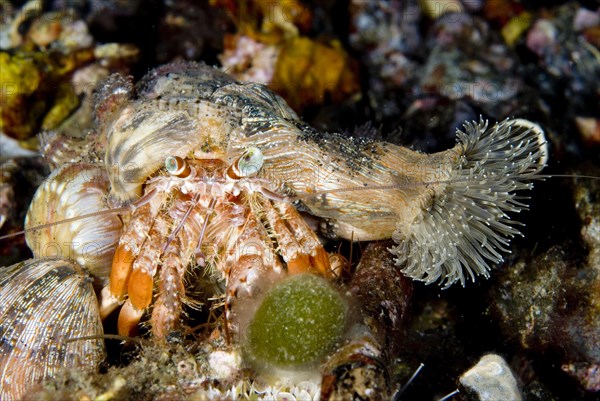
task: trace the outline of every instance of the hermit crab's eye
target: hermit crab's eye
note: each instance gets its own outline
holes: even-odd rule
[[[168,173],[181,178],[185,178],[189,176],[191,172],[191,170],[187,162],[183,158],[176,156],[170,156],[165,159],[165,167]]]
[[[246,177],[257,175],[260,169],[262,168],[264,160],[262,152],[258,148],[254,147],[249,147],[244,153],[237,162],[237,167],[241,176]]]
[[[262,152],[257,147],[249,147],[232,165],[227,171],[228,176],[235,179],[256,176],[262,167],[263,166],[264,158]]]

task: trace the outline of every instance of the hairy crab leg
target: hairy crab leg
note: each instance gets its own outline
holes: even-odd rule
[[[185,268],[189,263],[191,256],[185,252],[189,249],[195,249],[199,241],[201,229],[208,220],[206,209],[206,194],[201,190],[193,198],[178,191],[166,208],[166,214],[158,215],[148,235],[147,243],[133,264],[127,290],[129,297],[119,315],[119,334],[130,335],[134,333],[144,312],[151,304],[154,285],[154,276],[160,271],[157,303],[152,313],[152,331],[156,338],[164,339],[166,334],[173,329],[178,318],[185,294],[183,283]],[[178,222],[174,229],[169,233],[171,222]],[[211,204],[213,198],[208,198]]]
[[[273,206],[269,200],[261,199],[261,207],[263,208],[265,217],[270,227],[270,231],[277,241],[278,245],[278,249],[286,263],[288,273],[295,274],[305,271],[310,268],[310,260],[309,255],[305,254],[298,240],[294,237],[277,211]]]
[[[175,329],[181,314],[181,307],[186,302],[184,280],[187,267],[196,254],[195,249],[199,246],[204,228],[208,223],[210,215],[208,208],[215,203],[215,199],[205,196],[204,198],[200,192],[190,201],[185,200],[190,196],[178,193],[174,199],[174,206],[169,211],[169,218],[174,222],[179,221],[178,225],[172,232],[161,259],[161,266],[157,288],[157,298],[152,311],[151,320],[152,333],[156,339],[164,340],[169,333]],[[177,235],[172,234],[177,231]]]
[[[323,247],[317,235],[308,225],[296,209],[289,202],[274,202],[275,207],[279,213],[284,218],[286,223],[291,229],[293,237],[297,238],[302,245],[304,253],[309,255],[311,265],[315,267],[320,273],[326,277],[333,277],[335,273],[331,266],[329,256]]]
[[[225,275],[226,281],[226,293],[225,308],[227,320],[234,330],[244,327],[245,322],[239,321],[247,314],[238,312],[238,306],[247,306],[245,301],[251,300],[255,295],[259,294],[274,283],[285,277],[285,269],[274,249],[271,245],[271,239],[265,227],[254,214],[249,214],[243,226],[239,228],[239,234],[232,245],[225,248],[227,252],[222,258],[223,265],[221,268]]]
[[[278,202],[274,205],[267,199],[261,196],[259,201],[264,211],[265,218],[269,225],[273,236],[275,236],[278,244],[279,251],[282,255],[286,265],[288,273],[293,274],[297,274],[311,271],[315,271],[325,276],[329,277],[333,276],[329,262],[329,258],[315,233],[311,231],[297,211],[289,204]],[[300,232],[304,235],[296,235]]]
[[[151,326],[154,339],[164,340],[169,333],[174,330],[181,314],[181,309],[185,295],[184,276],[185,272],[185,268],[188,262],[185,256],[183,241],[178,235],[171,242],[162,258],[162,266],[159,273],[158,296],[153,308],[151,318]]]
[[[206,212],[206,216],[202,225],[202,226],[194,253],[197,263],[203,268],[206,264],[206,256],[201,249],[203,240],[205,236],[207,227],[208,225],[208,221],[214,210],[216,202],[215,198],[212,198],[210,202]]]
[[[149,197],[143,196],[144,203],[134,210],[133,214],[129,223],[120,240],[114,255],[109,279],[109,283],[101,292],[100,313],[103,320],[123,302],[125,297],[128,292],[129,283],[134,272],[134,264],[140,252],[146,252],[150,247],[143,246],[147,239],[159,212],[165,200],[165,196],[164,192],[152,190],[148,191],[153,195]],[[126,307],[129,312],[134,313],[130,304]],[[135,273],[136,277],[140,273]]]
[[[175,211],[167,214],[176,214],[168,217],[158,215],[167,203],[170,190],[175,184],[170,180],[165,181],[155,180],[150,183],[149,193],[153,192],[159,194],[149,199],[143,207],[137,209],[120,243],[114,258],[108,287],[101,291],[103,318],[122,303],[127,294],[128,298],[119,313],[118,328],[119,334],[131,336],[136,333],[139,322],[144,312],[151,304],[154,287],[154,277],[161,263],[161,256],[167,253],[171,264],[168,268],[171,272],[176,259],[181,256],[178,250],[167,252],[170,246],[186,223],[191,212],[205,191],[198,192],[191,203],[179,198],[187,207],[184,211],[176,206],[183,206],[182,202],[174,202]],[[170,175],[184,179],[193,179],[197,171],[192,168],[181,158],[170,157],[165,160],[165,167]],[[170,223],[166,220],[172,218],[180,223],[168,235]],[[176,244],[175,249],[181,249],[180,244]]]
[[[126,293],[128,297],[123,306],[119,314],[118,325],[119,334],[130,336],[135,334],[137,330],[137,326],[145,310],[150,304],[152,300],[153,288],[153,278],[158,269],[162,252],[162,244],[168,232],[169,225],[162,216],[157,216],[152,225],[148,233],[142,248],[130,267],[131,271],[127,281]]]

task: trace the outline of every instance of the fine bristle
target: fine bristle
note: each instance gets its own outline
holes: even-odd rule
[[[546,162],[548,153],[543,131],[539,126],[523,119],[507,119],[489,128],[486,121],[466,123],[463,131],[457,130],[457,139],[460,152],[452,179],[438,191],[420,218],[412,223],[409,229],[397,230],[394,234],[394,239],[399,245],[391,250],[397,257],[397,263],[409,277],[428,283],[438,282],[445,288],[459,281],[464,287],[468,276],[473,282],[478,274],[488,278],[491,263],[503,262],[502,253],[508,253],[510,241],[514,236],[522,234],[514,226],[521,224],[511,219],[508,213],[518,213],[528,207],[522,201],[528,197],[517,196],[516,191],[532,189],[531,180],[536,178]]]

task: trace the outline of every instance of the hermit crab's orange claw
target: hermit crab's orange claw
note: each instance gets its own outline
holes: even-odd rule
[[[313,251],[315,255],[310,255],[303,253],[299,253],[292,259],[287,262],[287,270],[289,274],[298,274],[310,272],[319,274],[325,277],[331,278],[335,276],[329,260],[329,255],[321,245],[318,245]]]
[[[152,300],[153,286],[153,278],[146,270],[142,269],[132,270],[133,261],[135,260],[134,254],[129,247],[119,244],[114,256],[112,267],[109,279],[109,285],[103,289],[101,293],[100,312],[101,318],[104,319],[122,303],[126,295],[130,298],[126,301],[119,314],[118,325],[118,330],[121,335],[131,336],[136,333],[137,327],[145,309],[149,306]]]
[[[287,262],[287,267],[288,273],[293,274],[298,274],[306,272],[310,270],[310,263],[309,256],[304,254],[298,254],[297,257]]]
[[[137,332],[138,324],[143,314],[144,310],[135,308],[132,304],[131,300],[127,300],[121,309],[119,314],[118,323],[118,331],[119,335],[132,337],[131,336],[136,336]]]
[[[293,244],[292,249],[300,249],[296,257],[291,260],[287,260],[287,266],[289,274],[295,274],[307,272],[313,272],[318,273],[326,277],[334,277],[328,255],[316,234],[308,227],[303,218],[291,204],[284,202],[277,202],[273,207],[279,211],[279,216],[284,216],[284,218],[277,217],[273,219],[272,225],[279,223],[277,230],[280,242],[286,241],[289,244]],[[287,235],[287,239],[283,237]]]
[[[315,255],[310,257],[311,266],[315,267],[319,272],[321,274],[326,277],[333,277],[334,273],[330,262],[330,258],[328,254],[322,246],[318,246],[315,250]]]
[[[142,316],[144,311],[150,304],[152,300],[153,286],[153,278],[146,270],[138,269],[132,272],[128,282],[127,291],[129,298],[125,303],[119,314],[118,325],[118,331],[120,335],[131,336],[136,334],[137,330],[137,326]]]
[[[110,291],[111,295],[120,300],[127,292],[127,287],[131,273],[134,257],[130,248],[120,244],[119,245],[115,253],[109,279]]]
[[[133,271],[130,278],[128,288],[129,299],[134,307],[138,309],[144,309],[148,307],[152,301],[153,283],[153,277],[145,270],[139,269]]]
[[[104,319],[114,311],[122,302],[123,298],[127,292],[127,285],[131,271],[134,259],[133,254],[130,248],[119,244],[113,258],[112,266],[109,278],[109,285],[104,288],[101,293],[100,312],[101,319]]]

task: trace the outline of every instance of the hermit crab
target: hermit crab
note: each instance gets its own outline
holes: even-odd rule
[[[78,156],[57,151],[59,143],[63,149],[66,138],[46,137],[46,158],[58,168],[39,189],[27,214],[27,242],[41,260],[50,252],[74,260],[94,275],[99,294],[99,315],[104,318],[120,307],[118,333],[129,336],[135,334],[141,320],[148,321],[152,336],[159,344],[184,325],[183,305],[197,302],[187,292],[191,272],[200,270],[224,287],[225,311],[224,331],[228,343],[241,341],[266,293],[292,275],[308,273],[333,281],[341,269],[338,256],[326,252],[316,231],[305,222],[300,212],[319,217],[321,236],[364,241],[394,238],[396,245],[389,249],[402,273],[428,284],[438,282],[445,287],[489,274],[490,264],[501,261],[512,237],[519,233],[509,215],[526,208],[518,191],[527,190],[548,159],[544,133],[538,125],[522,119],[508,119],[490,127],[486,121],[466,123],[454,149],[428,155],[389,143],[319,132],[303,123],[281,98],[260,84],[237,82],[224,73],[203,64],[177,62],[153,70],[134,86],[129,78],[114,74],[98,89],[96,106],[97,128],[88,138],[92,149]],[[5,346],[15,334],[2,326],[0,375],[3,388],[8,388],[6,357],[19,349]],[[1,288],[0,301],[4,305],[19,305],[18,295]],[[28,262],[22,269],[35,269],[36,262]],[[27,318],[43,320],[43,312]],[[96,329],[90,338],[103,333]],[[76,237],[63,237],[69,231]]]

